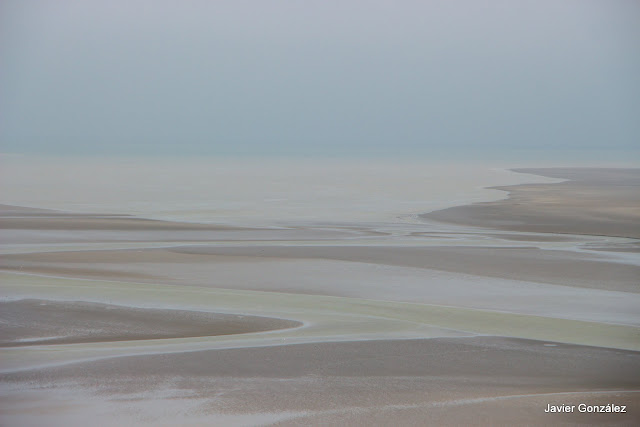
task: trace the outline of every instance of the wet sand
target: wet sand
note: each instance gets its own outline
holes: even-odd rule
[[[110,214],[80,214],[0,205],[0,316],[1,424],[5,425],[79,425],[98,418],[103,425],[551,425],[637,425],[640,421],[640,261],[637,257],[638,170],[530,169],[521,172],[573,179],[564,183],[508,187],[510,199],[428,213],[423,224],[345,224],[255,228],[149,220]],[[545,413],[548,404],[627,404],[627,414]],[[439,220],[464,225],[451,230]]]
[[[0,376],[10,387],[32,382],[44,388],[91,390],[95,396],[108,396],[145,413],[146,424],[163,423],[178,425],[194,420],[242,420],[243,414],[266,414],[280,414],[280,425],[351,425],[399,423],[403,425],[581,425],[585,423],[623,425],[632,425],[640,421],[638,377],[630,374],[640,372],[640,356],[635,352],[559,344],[495,337],[478,338],[322,343],[118,358]],[[552,414],[543,412],[549,405],[586,403],[597,404],[613,402],[629,407],[626,414]],[[140,398],[158,405],[183,400],[189,409],[187,413],[172,413],[168,420],[141,405]],[[100,406],[89,400],[82,409],[99,413],[108,409],[110,405]],[[123,412],[112,419],[125,424],[136,418]],[[58,405],[64,404],[64,399],[58,396]],[[45,418],[31,415],[32,421]]]

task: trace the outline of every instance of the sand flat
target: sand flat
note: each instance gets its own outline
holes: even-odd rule
[[[273,256],[269,247],[261,247],[251,256],[243,251],[247,248],[218,247],[214,253],[175,253],[170,250],[61,252],[28,255],[10,259],[13,266],[23,272],[64,276],[168,284],[184,287],[189,285],[212,289],[219,288],[265,292],[357,298],[471,308],[551,317],[632,325],[640,325],[640,295],[635,291],[636,283],[630,278],[627,286],[617,277],[601,267],[596,277],[592,278],[592,287],[581,287],[526,281],[523,276],[492,277],[426,268],[418,263],[422,259],[430,259],[430,253],[410,248],[372,248],[381,262],[361,261],[370,253],[367,247],[353,247],[343,251],[323,247],[317,254],[348,255],[353,257],[326,259],[305,250],[310,248],[290,246],[286,252],[277,247],[275,253],[284,257]],[[397,250],[406,255],[406,261],[413,257],[419,267],[385,264],[385,253],[395,254]],[[566,268],[576,268],[582,264],[595,268],[586,261],[590,257],[586,256],[579,264],[565,259]],[[615,263],[601,263],[615,272],[628,266]],[[517,264],[503,260],[513,272]],[[555,265],[562,266],[563,259],[553,259]],[[509,273],[496,267],[492,273]],[[460,253],[453,251],[451,257],[455,261]],[[524,259],[532,266],[536,259]],[[566,279],[558,270],[555,277]],[[435,255],[444,256],[439,250],[434,250]],[[599,282],[597,276],[608,279]],[[546,264],[539,262],[539,269]]]
[[[125,421],[162,421],[153,407],[139,405],[139,398],[169,405],[185,399],[197,404],[187,413],[170,415],[173,424],[187,423],[191,416],[214,419],[221,415],[263,414],[259,422],[266,422],[272,414],[284,414],[284,425],[335,423],[340,424],[383,423],[393,421],[402,424],[437,422],[446,425],[457,425],[467,419],[480,425],[514,422],[525,416],[530,423],[545,424],[565,422],[571,425],[580,425],[586,418],[580,414],[544,414],[547,403],[584,401],[595,402],[616,402],[635,408],[639,399],[640,378],[630,372],[640,372],[639,353],[560,344],[550,347],[543,342],[491,337],[477,338],[323,343],[120,358],[4,375],[0,379],[14,386],[33,381],[53,391],[70,387],[83,390],[91,396],[110,396],[111,402],[126,402],[137,411],[131,413],[113,413],[105,419],[111,425]],[[602,416],[599,421],[630,424],[639,419],[637,412],[630,410],[628,414]],[[161,392],[168,387],[173,391],[168,395]],[[60,414],[74,410],[60,409]]]
[[[265,246],[257,242],[250,245],[228,246],[219,243],[215,245],[177,246],[170,248],[142,250],[75,251],[4,255],[0,261],[0,269],[57,274],[66,273],[80,278],[90,264],[107,278],[112,274],[122,278],[122,272],[131,272],[130,280],[135,280],[134,274],[152,276],[154,280],[162,280],[161,275],[175,283],[175,277],[188,278],[188,283],[217,285],[211,279],[217,264],[228,263],[263,264],[280,260],[331,260],[349,263],[363,263],[384,266],[417,268],[487,277],[587,288],[640,293],[640,265],[627,264],[608,259],[596,253],[555,250],[542,250],[532,247],[492,247],[448,246],[432,247],[372,246],[298,245],[294,244]],[[295,291],[294,287],[282,286],[281,290]],[[305,292],[302,284],[298,290]],[[232,286],[243,286],[239,283]]]
[[[0,301],[0,321],[2,325],[0,332],[0,347],[13,347],[39,345],[162,339],[239,334],[295,327],[302,323],[287,320],[252,316],[176,310],[147,309],[78,301],[69,302],[31,299],[10,301]]]
[[[305,323],[305,327],[264,333],[208,337],[197,339],[152,340],[132,343],[120,342],[117,346],[98,343],[70,346],[64,350],[41,348],[35,353],[28,350],[10,349],[2,361],[5,372],[80,360],[138,354],[147,354],[205,349],[251,347],[314,342],[364,340],[391,338],[430,338],[444,336],[498,335],[617,348],[640,349],[640,329],[634,326],[621,325],[455,307],[353,298],[218,289],[183,286],[55,278],[26,275],[9,275],[4,273],[2,290],[5,294],[28,296],[36,294],[47,300],[67,300],[71,297],[85,301],[101,302],[107,299],[114,304],[126,304],[141,307],[166,307],[202,311],[239,313],[256,316],[285,318]]]
[[[148,220],[121,215],[83,214],[0,206],[1,283],[4,348],[0,349],[1,421],[7,425],[74,425],[98,417],[104,425],[390,425],[518,425],[524,420],[533,425],[633,425],[640,422],[640,338],[639,261],[634,251],[636,171],[593,170],[524,170],[573,180],[561,183],[517,186],[509,200],[451,209],[474,214],[473,227],[438,227],[430,223],[302,225],[266,229]],[[547,404],[612,403],[629,406],[628,414],[545,414]],[[492,205],[489,223],[476,207]],[[575,226],[565,228],[573,214]]]

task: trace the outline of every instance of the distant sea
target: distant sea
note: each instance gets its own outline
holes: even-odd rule
[[[0,203],[77,212],[116,213],[161,219],[235,225],[268,226],[406,222],[417,221],[417,214],[452,206],[504,198],[507,193],[485,187],[537,182],[557,182],[557,180],[511,172],[504,165],[431,163],[424,160],[380,160],[248,158],[108,158],[70,157],[64,158],[5,155],[0,159]]]

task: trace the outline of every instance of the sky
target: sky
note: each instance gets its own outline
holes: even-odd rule
[[[627,159],[640,151],[640,2],[633,0],[482,0],[422,1],[332,0],[312,1],[290,0],[149,1],[133,0],[88,1],[3,0],[0,5],[0,152],[46,155],[277,156],[472,158],[498,156],[514,159],[557,158]]]

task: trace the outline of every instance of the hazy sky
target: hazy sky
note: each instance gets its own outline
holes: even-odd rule
[[[604,152],[623,158],[638,150],[640,138],[640,2],[633,0],[540,0],[406,1],[344,0],[116,1],[43,1],[3,0],[0,4],[0,118],[1,152],[50,154],[267,155],[380,156],[468,156],[503,151],[513,156],[599,156]]]

